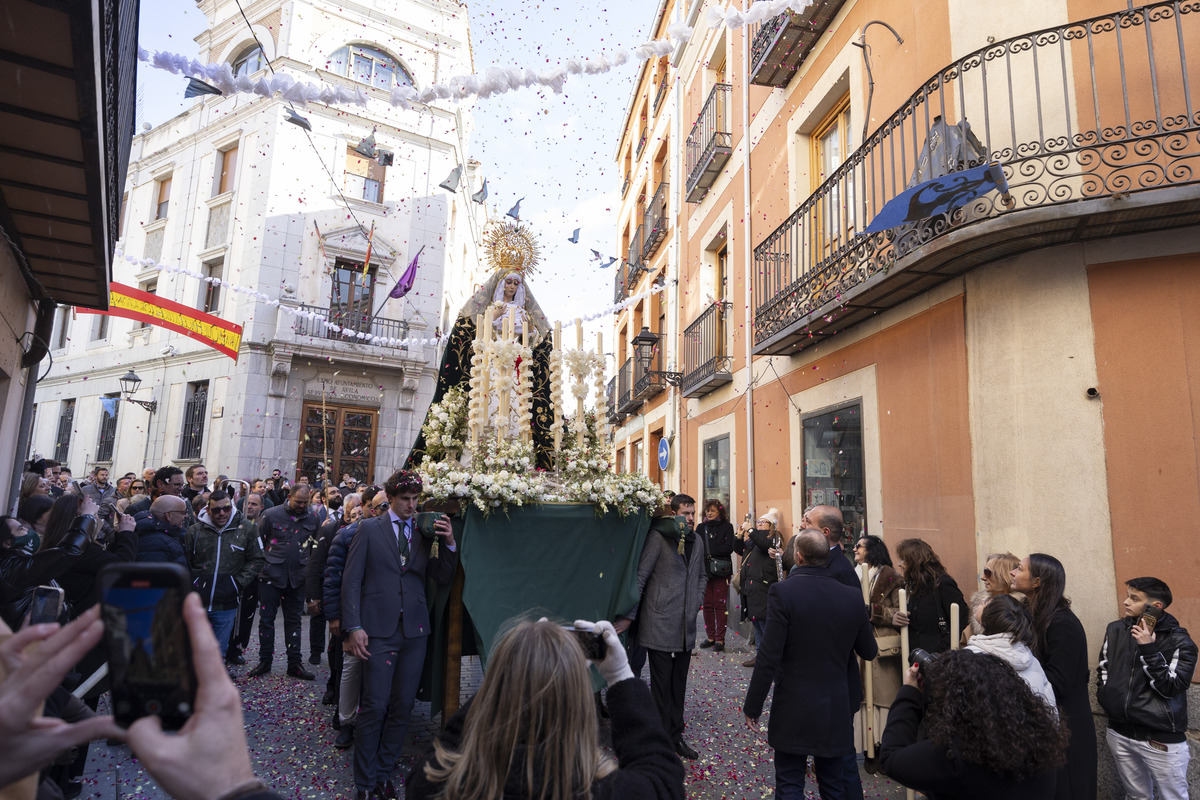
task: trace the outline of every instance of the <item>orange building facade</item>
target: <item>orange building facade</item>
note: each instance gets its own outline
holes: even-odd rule
[[[617,300],[664,281],[668,287],[620,314],[613,325],[619,369],[610,386],[608,414],[617,469],[646,471],[666,488],[727,503],[734,522],[776,506],[789,533],[811,503],[840,505],[853,534],[876,533],[890,545],[913,535],[929,541],[968,595],[988,552],[1050,552],[1066,565],[1068,594],[1085,626],[1094,664],[1106,624],[1119,615],[1124,580],[1154,574],[1173,587],[1173,612],[1185,627],[1200,631],[1200,219],[1200,11],[1176,2],[1128,7],[1124,0],[1016,0],[1000,15],[971,3],[818,0],[804,12],[737,29],[709,22],[709,3],[662,0],[654,18],[654,39],[678,22],[695,28],[690,40],[642,69],[615,154],[623,179]],[[881,232],[863,232],[886,202],[913,185],[993,161],[1002,167],[1008,188]]]

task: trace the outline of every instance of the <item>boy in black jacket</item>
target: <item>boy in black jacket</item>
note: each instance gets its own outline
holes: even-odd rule
[[[1197,646],[1173,616],[1163,611],[1173,600],[1168,584],[1150,576],[1126,581],[1127,596],[1123,604],[1125,618],[1112,622],[1107,628],[1098,666],[1098,701],[1108,715],[1107,740],[1127,797],[1154,797],[1153,783],[1158,785],[1160,798],[1188,798],[1186,777],[1190,752],[1185,735],[1188,720],[1186,695],[1197,661]],[[1143,612],[1152,605],[1162,613],[1156,624]]]

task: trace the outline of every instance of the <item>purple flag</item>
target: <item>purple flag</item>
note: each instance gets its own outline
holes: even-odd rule
[[[393,299],[399,299],[405,297],[414,285],[419,258],[424,248],[423,246],[414,257],[412,261],[400,278],[393,290],[389,293],[389,297]]]

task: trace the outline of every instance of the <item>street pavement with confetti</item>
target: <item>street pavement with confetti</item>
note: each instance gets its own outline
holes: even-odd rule
[[[336,733],[331,726],[332,709],[320,704],[329,670],[324,658],[319,667],[304,665],[316,674],[316,681],[302,681],[284,676],[285,661],[278,652],[272,674],[251,680],[244,676],[257,661],[257,635],[246,653],[248,664],[235,670],[236,682],[243,696],[247,737],[258,776],[275,791],[288,800],[349,799],[354,797],[351,762],[353,750],[336,750],[332,745]],[[773,756],[763,734],[757,736],[745,726],[741,707],[751,670],[742,666],[750,651],[745,640],[730,632],[729,649],[722,653],[698,649],[690,667],[685,715],[685,738],[701,755],[698,761],[685,761],[687,797],[708,800],[757,800],[773,796]],[[108,746],[102,741],[91,745],[81,800],[111,800],[134,797],[146,800],[158,800],[167,796],[146,773],[126,746]],[[406,771],[431,742],[441,718],[430,718],[428,703],[417,702],[401,769]],[[886,778],[863,773],[865,799],[904,798],[904,789]],[[477,657],[463,660],[463,699],[475,692],[483,675]],[[816,785],[810,770],[806,796],[817,798]],[[284,642],[281,620],[276,631],[277,648]],[[608,741],[608,723],[601,722],[602,741]],[[303,639],[307,658],[307,617]]]

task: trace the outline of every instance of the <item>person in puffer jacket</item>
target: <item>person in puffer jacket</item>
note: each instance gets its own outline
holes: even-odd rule
[[[210,494],[206,508],[201,511],[198,521],[187,529],[184,544],[194,587],[200,595],[224,658],[237,617],[240,592],[257,578],[266,561],[258,534],[257,526],[234,509],[232,500],[226,492],[217,489]]]
[[[1164,610],[1173,600],[1167,583],[1149,576],[1126,581],[1127,596],[1123,603],[1124,617],[1108,624],[1096,673],[1098,680],[1097,700],[1108,716],[1107,741],[1127,797],[1156,797],[1152,782],[1157,785],[1159,797],[1188,798],[1187,773],[1189,759],[1187,693],[1197,662],[1197,646],[1173,616]],[[1151,621],[1155,608],[1158,612],[1157,624]]]
[[[980,608],[979,618],[983,633],[971,636],[966,648],[982,654],[993,655],[1010,664],[1031,688],[1034,694],[1044,700],[1050,708],[1057,709],[1054,691],[1040,663],[1031,651],[1035,640],[1032,615],[1019,601],[1009,595],[996,595]]]
[[[187,558],[184,550],[183,539],[188,521],[188,503],[179,497],[164,495],[153,501],[150,510],[135,514],[136,525],[134,530],[138,537],[137,561],[156,563],[172,562],[188,568]]]

